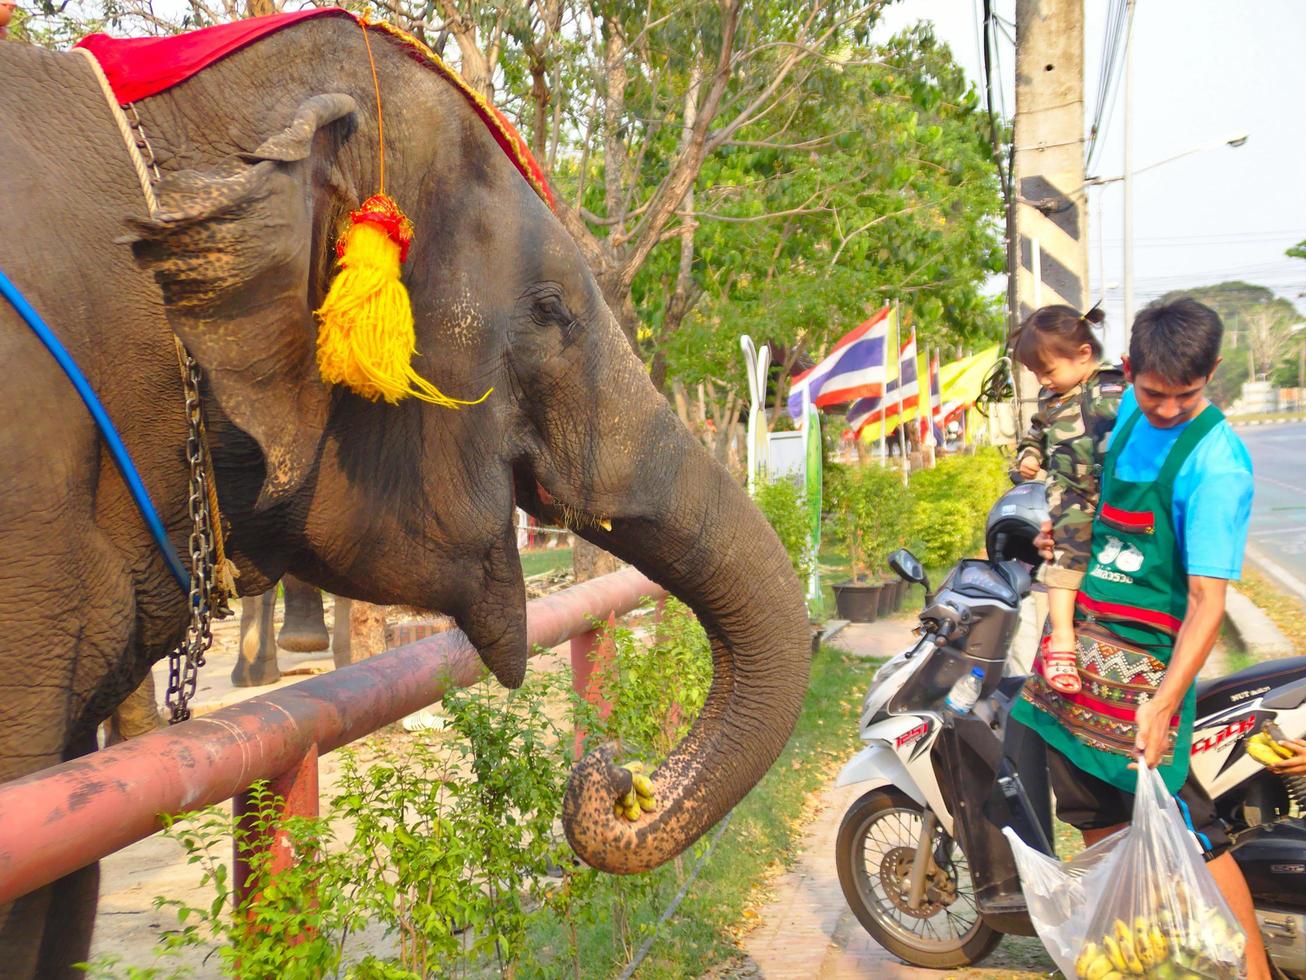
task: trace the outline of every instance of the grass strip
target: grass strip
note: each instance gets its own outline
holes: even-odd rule
[[[1267,576],[1255,568],[1244,566],[1242,580],[1236,585],[1255,605],[1259,607],[1284,634],[1298,652],[1306,651],[1306,607],[1295,597],[1285,593]]]
[[[570,568],[572,564],[572,548],[562,548],[540,549],[521,551],[520,556],[524,578],[564,568]]]

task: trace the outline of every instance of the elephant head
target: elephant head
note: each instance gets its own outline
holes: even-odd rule
[[[791,731],[807,687],[809,636],[799,585],[778,539],[739,486],[684,429],[627,343],[569,235],[509,160],[466,97],[394,38],[373,35],[386,138],[386,190],[411,216],[417,232],[403,273],[417,325],[416,371],[453,397],[488,399],[457,411],[411,401],[378,404],[323,384],[316,373],[314,316],[332,276],[333,246],[349,212],[380,183],[376,100],[359,29],[351,19],[323,18],[284,30],[138,107],[163,150],[159,214],[132,220],[135,254],[161,284],[170,322],[204,370],[220,493],[243,591],[254,592],[287,570],[341,595],[450,612],[504,685],[521,684],[527,656],[524,591],[513,526],[514,503],[550,522],[565,519],[588,539],[638,567],[693,607],[712,639],[715,680],[693,730],[652,777],[662,806],[634,825],[613,816],[612,802],[630,784],[607,748],[589,754],[573,771],[563,817],[572,846],[592,865],[615,872],[644,871],[679,853],[742,798],[773,762]],[[187,119],[186,150],[169,153],[168,126]]]

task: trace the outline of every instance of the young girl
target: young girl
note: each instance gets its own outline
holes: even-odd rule
[[[1054,558],[1040,573],[1048,590],[1050,630],[1042,642],[1038,667],[1051,687],[1067,695],[1080,691],[1074,627],[1075,599],[1088,564],[1092,525],[1099,497],[1099,473],[1126,380],[1119,369],[1102,361],[1102,348],[1092,329],[1105,318],[1097,307],[1082,315],[1068,306],[1057,305],[1039,309],[1022,324],[1014,345],[1014,357],[1036,375],[1042,388],[1030,431],[1018,446],[1017,466],[1023,479],[1031,479],[1046,470],[1050,516],[1053,524]]]

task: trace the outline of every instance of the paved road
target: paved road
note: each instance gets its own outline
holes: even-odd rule
[[[1306,423],[1289,423],[1276,425],[1242,426],[1236,429],[1251,453],[1255,474],[1255,494],[1247,554],[1286,586],[1298,592],[1306,599]]]

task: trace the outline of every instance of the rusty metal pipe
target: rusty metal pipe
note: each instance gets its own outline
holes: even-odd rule
[[[364,736],[439,699],[449,689],[468,686],[485,676],[486,670],[461,631],[450,631],[183,723],[0,786],[0,904],[6,903],[160,830],[159,815],[195,809],[230,799],[259,779],[273,779],[297,767],[315,744],[322,755]],[[531,650],[548,649],[593,628],[593,620],[631,611],[646,597],[661,598],[666,591],[631,567],[528,603],[528,634]]]

